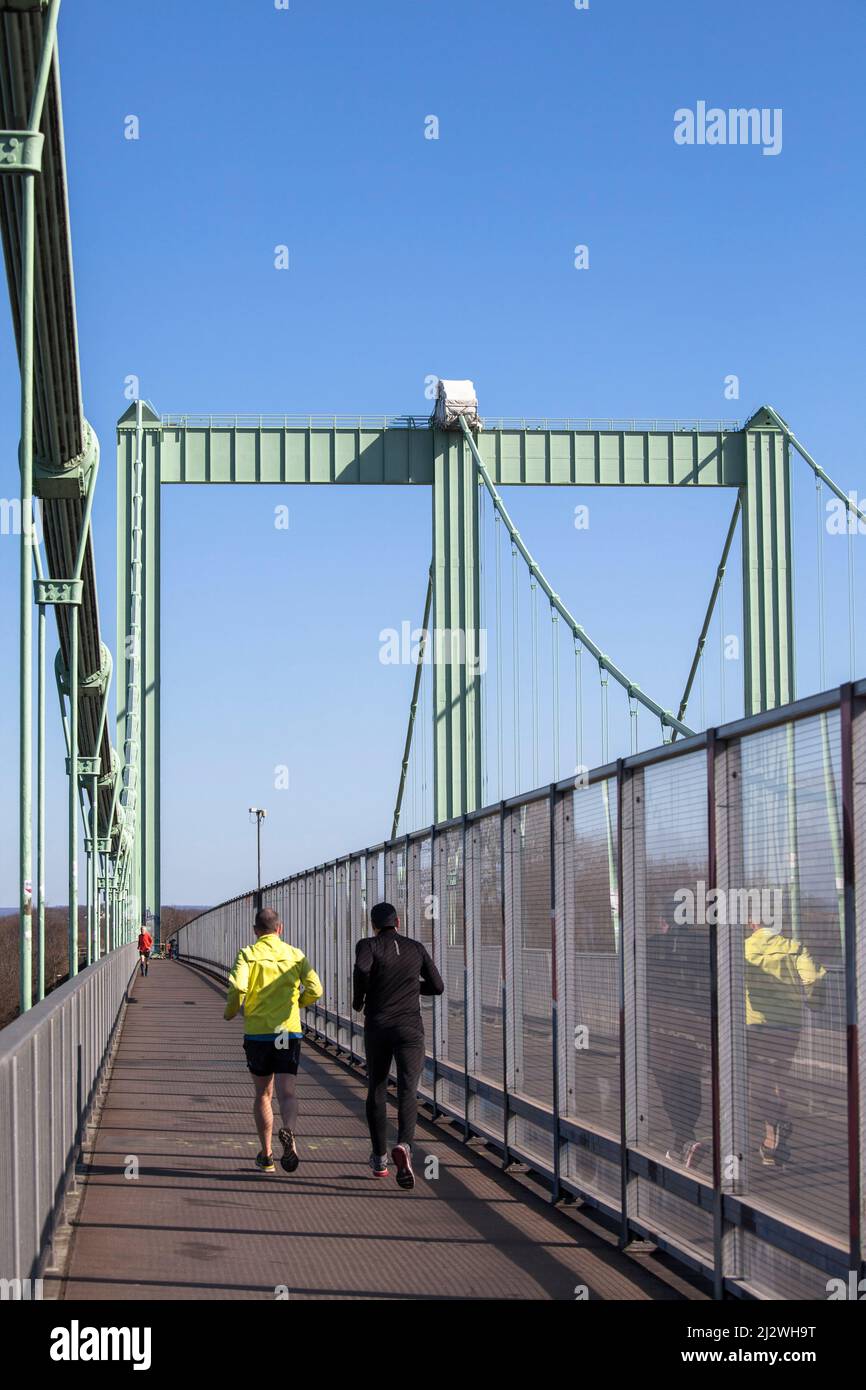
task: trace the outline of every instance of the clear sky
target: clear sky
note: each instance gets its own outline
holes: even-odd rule
[[[593,0],[585,11],[566,0],[299,0],[215,0],[207,6],[77,0],[61,12],[61,57],[85,408],[101,440],[103,464],[95,520],[103,635],[114,646],[115,428],[130,373],[160,412],[428,413],[424,381],[433,374],[474,379],[484,415],[745,418],[764,401],[772,402],[841,485],[866,495],[862,424],[864,365],[863,59],[866,15],[862,0],[726,0]],[[263,868],[267,880],[383,838],[389,830],[413,672],[379,662],[380,630],[420,621],[431,545],[429,493],[422,488],[174,488],[163,491],[163,901],[212,903],[250,886],[255,870],[249,804],[267,806]],[[665,706],[678,703],[733,503],[727,492],[510,489],[506,502],[552,583],[603,647]],[[17,680],[17,538],[0,535],[0,906],[16,902]],[[675,111],[699,107],[781,109],[781,149],[675,142]],[[804,467],[798,470],[797,552],[802,692],[815,688],[815,501]],[[17,377],[8,309],[0,310],[1,496],[16,493]],[[50,702],[49,900],[65,902],[65,817],[56,703]],[[847,628],[836,619],[828,644],[826,685],[849,676]],[[844,541],[828,556],[828,601],[845,601]],[[857,584],[866,572],[866,537],[855,538]],[[589,530],[574,529],[576,503],[590,504]],[[287,532],[272,524],[278,502],[291,508]],[[288,767],[289,790],[274,788],[275,766]],[[575,246],[588,246],[589,269],[575,269]],[[274,267],[278,245],[289,247],[289,270]],[[739,400],[725,399],[728,376],[739,377]],[[139,118],[139,139],[125,139],[127,117]],[[736,616],[739,588],[733,575],[727,610]]]

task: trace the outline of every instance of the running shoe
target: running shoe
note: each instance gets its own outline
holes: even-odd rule
[[[261,1171],[271,1173],[275,1172],[275,1167],[273,1155],[265,1155],[261,1152],[257,1154],[255,1161],[256,1167]]]
[[[293,1131],[286,1127],[279,1129],[278,1137],[284,1151],[280,1161],[281,1166],[286,1173],[293,1173],[299,1166],[299,1156],[297,1150]]]
[[[696,1140],[688,1142],[683,1146],[682,1155],[682,1161],[685,1168],[690,1169],[695,1169],[699,1168],[703,1160],[707,1146],[701,1141]]]
[[[396,1178],[398,1186],[406,1190],[412,1190],[416,1184],[411,1159],[411,1149],[408,1144],[402,1143],[396,1145],[392,1150],[391,1155],[396,1168]]]
[[[667,1161],[684,1167],[688,1169],[695,1169],[699,1168],[703,1160],[707,1146],[703,1141],[687,1141],[682,1147],[675,1147],[666,1151],[665,1157]]]
[[[371,1153],[369,1160],[369,1165],[374,1176],[377,1177],[388,1177],[387,1154],[377,1155]]]
[[[769,1167],[783,1168],[789,1164],[791,1160],[790,1146],[788,1142],[792,1128],[790,1121],[783,1121],[772,1126],[773,1136],[773,1144],[768,1143],[766,1139],[759,1145],[759,1154],[763,1165]]]

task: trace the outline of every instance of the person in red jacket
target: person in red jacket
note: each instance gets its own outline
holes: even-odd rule
[[[140,972],[142,976],[148,975],[148,964],[153,945],[153,938],[146,927],[141,930],[138,940],[138,948],[140,959]]]

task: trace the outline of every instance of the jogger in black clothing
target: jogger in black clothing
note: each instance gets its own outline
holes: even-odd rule
[[[365,1044],[368,1072],[367,1117],[372,1143],[370,1166],[375,1176],[387,1176],[386,1117],[387,1083],[392,1060],[396,1060],[398,1103],[398,1142],[392,1150],[399,1185],[407,1190],[414,1187],[411,1153],[417,1115],[417,1090],[424,1057],[424,1029],[420,1006],[420,995],[442,995],[444,983],[423,943],[400,935],[398,915],[391,904],[380,903],[370,911],[374,935],[357,944],[353,981],[353,1008],[365,1013]]]

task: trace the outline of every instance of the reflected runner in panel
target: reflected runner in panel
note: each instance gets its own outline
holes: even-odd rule
[[[700,1138],[698,1131],[703,1109],[703,1081],[710,1069],[710,962],[708,928],[686,922],[676,893],[662,905],[654,929],[646,939],[646,962],[649,1067],[661,1098],[669,1142],[665,1156],[668,1161],[694,1170],[700,1167],[711,1148],[709,1138]]]
[[[373,906],[370,916],[374,935],[357,942],[353,981],[353,1010],[365,1013],[365,1047],[368,1072],[367,1117],[372,1145],[370,1164],[374,1176],[388,1176],[386,1103],[389,1071],[393,1060],[397,1069],[398,1140],[391,1152],[399,1187],[410,1191],[415,1184],[411,1153],[417,1116],[417,1091],[424,1059],[425,1041],[419,996],[442,995],[444,983],[423,943],[400,934],[400,922],[394,907],[387,902]]]
[[[764,1125],[758,1153],[764,1167],[783,1168],[790,1162],[791,1123],[789,1097],[794,1060],[800,1041],[804,1005],[819,1010],[824,1003],[822,982],[826,982],[827,968],[816,963],[805,945],[781,932],[776,925],[765,925],[753,916],[748,924],[745,945],[745,963],[747,1060],[753,1118]]]

